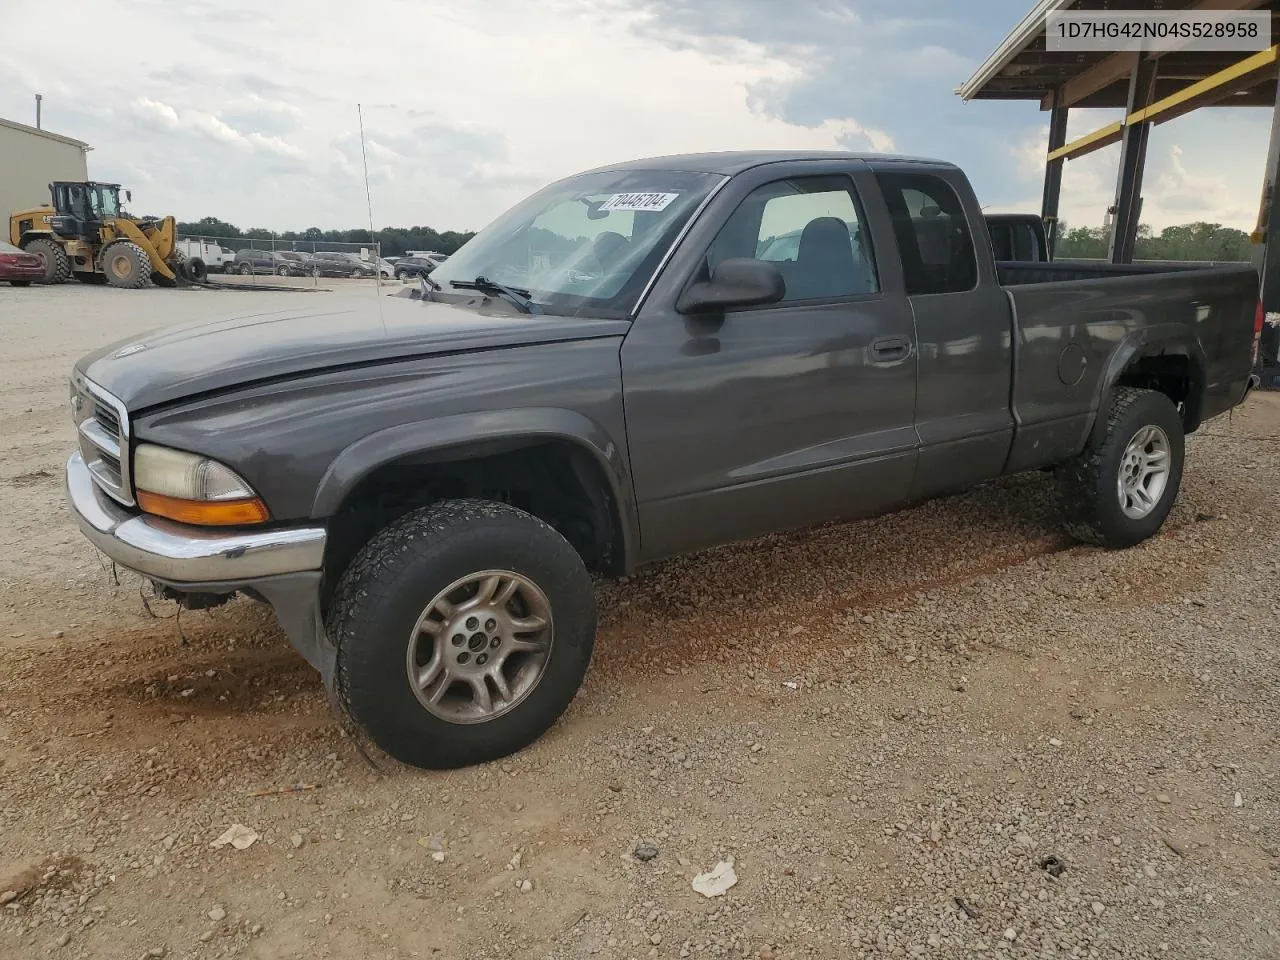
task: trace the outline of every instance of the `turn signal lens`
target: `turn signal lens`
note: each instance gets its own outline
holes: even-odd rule
[[[269,519],[269,511],[259,498],[216,501],[200,501],[183,499],[139,490],[137,496],[139,506],[147,513],[188,524],[215,526],[246,525],[263,523]]]

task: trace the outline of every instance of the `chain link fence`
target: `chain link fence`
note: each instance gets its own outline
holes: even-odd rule
[[[269,238],[236,238],[179,234],[178,249],[189,261],[199,260],[208,283],[221,284],[319,287],[351,283],[379,284],[390,283],[399,285],[393,264],[381,257],[380,243],[348,243],[329,241],[284,240]]]

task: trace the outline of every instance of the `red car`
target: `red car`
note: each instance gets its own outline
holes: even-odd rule
[[[26,286],[35,281],[43,280],[45,275],[44,261],[41,257],[28,253],[4,241],[0,241],[0,281],[7,281],[14,286]]]

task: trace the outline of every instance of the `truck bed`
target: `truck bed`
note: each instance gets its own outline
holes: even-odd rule
[[[1187,381],[1189,395],[1200,399],[1183,410],[1187,431],[1238,403],[1245,390],[1249,373],[1259,276],[1250,264],[1211,265],[1166,263],[1124,265],[1096,262],[1068,262],[996,264],[997,275],[1011,303],[1014,344],[1012,403],[1017,429],[1008,470],[1024,469],[1059,460],[1066,451],[1076,451],[1103,401],[1103,392],[1134,359],[1147,359],[1147,368]]]

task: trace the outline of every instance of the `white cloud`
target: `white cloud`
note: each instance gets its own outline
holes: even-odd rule
[[[300,149],[277,136],[268,136],[255,132],[247,134],[235,129],[214,114],[195,110],[179,110],[168,103],[144,97],[135,100],[129,105],[130,113],[144,124],[169,132],[190,131],[252,153],[265,153],[283,157],[301,158],[303,154]]]
[[[26,120],[33,91],[43,90],[48,127],[91,142],[90,174],[122,179],[145,168],[152,178],[139,205],[189,218],[213,214],[248,227],[350,226],[366,219],[355,104],[361,101],[376,220],[388,224],[427,223],[441,228],[476,229],[539,184],[581,169],[641,156],[749,148],[892,149],[894,137],[848,107],[803,125],[768,115],[747,100],[753,85],[801,77],[804,66],[744,40],[725,58],[692,48],[674,49],[661,37],[636,31],[645,14],[629,4],[577,0],[488,0],[484,3],[311,0],[304,18],[284,5],[225,0],[213,7],[190,0],[98,0],[92,32],[64,31],[58,8],[38,4],[5,25],[7,44],[0,51],[0,115]],[[97,67],[102,48],[144,46],[149,55],[119,61],[105,77]],[[59,35],[59,57],[33,61],[13,53]]]
[[[47,127],[91,142],[90,174],[137,185],[138,207],[191,219],[213,214],[246,227],[351,227],[367,217],[356,107],[361,102],[376,222],[383,224],[429,224],[444,229],[477,228],[538,185],[578,170],[640,156],[735,149],[843,149],[932,153],[960,161],[984,190],[1014,209],[1038,210],[1046,130],[1026,130],[998,105],[961,103],[950,92],[999,31],[990,10],[991,36],[948,7],[921,19],[909,3],[797,0],[502,0],[309,0],[305,17],[286,4],[230,0],[97,0],[92,30],[66,31],[56,4],[29,4],[20,18],[0,16],[7,43],[0,47],[0,115],[30,121],[33,92],[43,92]],[[1229,122],[1229,134],[1213,135],[1186,117],[1156,130],[1152,137],[1144,218],[1155,224],[1204,218],[1249,228],[1256,203],[1267,121]],[[1100,223],[1112,198],[1118,147],[1066,164],[1062,213],[1071,224]],[[105,74],[99,67],[102,49],[146,49],[147,55],[119,60]],[[1097,111],[1075,111],[1072,136],[1106,122]],[[33,59],[18,52],[43,45],[49,36],[59,37],[59,56]]]
[[[1158,230],[1171,225],[1199,221],[1215,222],[1247,231],[1253,228],[1256,215],[1262,157],[1245,148],[1229,159],[1217,150],[1200,153],[1193,162],[1184,144],[1197,141],[1195,131],[1177,122],[1151,130],[1144,175],[1142,221]],[[1072,226],[1095,226],[1103,224],[1107,209],[1114,201],[1121,147],[1115,144],[1065,163],[1060,201],[1060,218]],[[1039,211],[1049,130],[1046,124],[1026,135],[1009,148],[1027,192],[1010,202],[991,205],[992,212]],[[1077,111],[1068,130],[1068,139],[1076,138],[1119,117],[1095,111]],[[1214,117],[1202,118],[1202,122],[1213,123]]]

